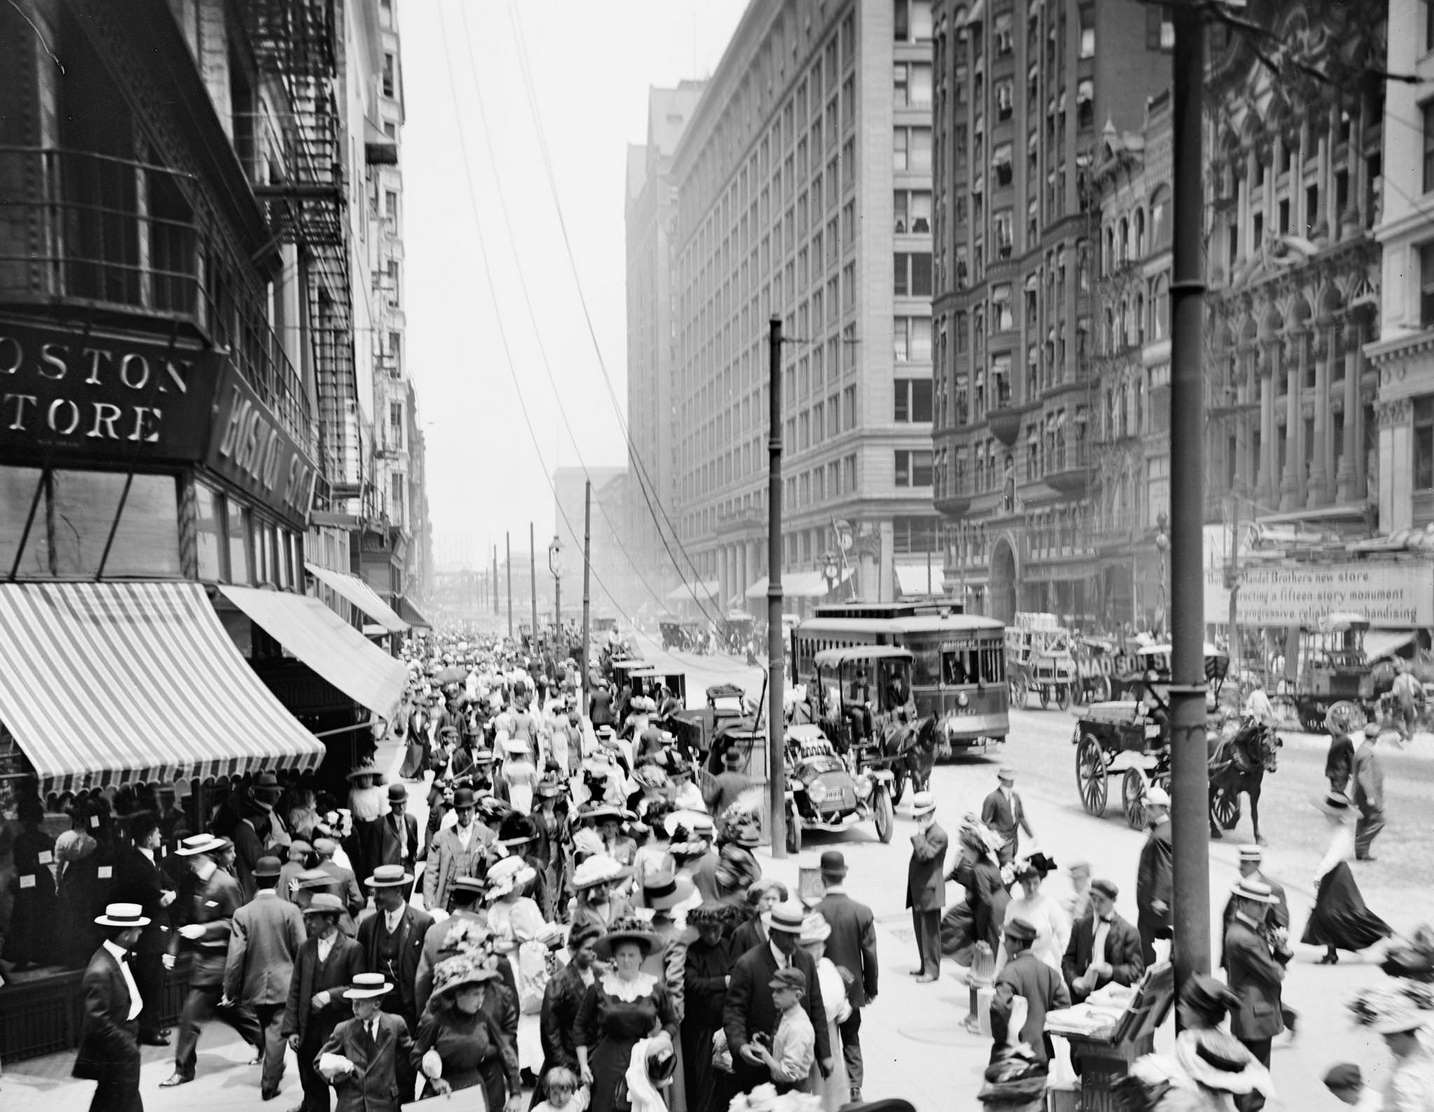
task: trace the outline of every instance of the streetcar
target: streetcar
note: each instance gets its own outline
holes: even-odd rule
[[[950,756],[956,749],[984,748],[1005,741],[1010,727],[1004,624],[995,619],[963,614],[958,604],[935,601],[906,603],[847,603],[818,607],[814,616],[799,623],[790,636],[795,680],[811,686],[818,682],[818,652],[883,644],[908,650],[912,656],[911,694],[915,701],[918,734],[938,758]]]

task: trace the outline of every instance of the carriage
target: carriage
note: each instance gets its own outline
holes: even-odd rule
[[[893,775],[891,790],[894,804],[901,801],[908,779],[916,792],[927,789],[934,758],[934,747],[922,744],[916,724],[917,710],[912,691],[914,655],[907,650],[891,646],[858,646],[820,651],[814,657],[815,672],[810,681],[815,697],[816,717],[839,751],[851,754],[858,772],[868,768],[888,769]]]
[[[1008,681],[1011,706],[1024,707],[1028,693],[1034,692],[1039,696],[1043,709],[1054,703],[1063,711],[1072,705],[1079,682],[1078,671],[1071,647],[1070,633],[1061,627],[1054,614],[1036,613],[1017,613],[1013,624],[1006,631]]]
[[[1097,638],[1083,637],[1075,640],[1072,647],[1076,667],[1077,679],[1074,691],[1074,700],[1077,706],[1107,701],[1113,697],[1112,678],[1116,670],[1117,652],[1114,642]]]

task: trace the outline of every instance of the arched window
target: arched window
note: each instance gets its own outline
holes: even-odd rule
[[[1165,275],[1160,275],[1155,279],[1152,309],[1151,326],[1151,335],[1153,340],[1158,341],[1163,340],[1168,332],[1169,298],[1168,281]]]
[[[1138,259],[1143,258],[1146,253],[1145,233],[1146,229],[1145,213],[1143,209],[1137,208],[1134,215],[1133,232],[1134,241],[1133,250],[1133,256]]]
[[[1121,217],[1119,224],[1119,231],[1117,248],[1118,254],[1117,265],[1124,265],[1129,255],[1129,224],[1127,218]]]
[[[1150,243],[1152,251],[1160,250],[1170,245],[1171,239],[1170,214],[1170,193],[1168,187],[1161,185],[1153,193],[1150,199]]]

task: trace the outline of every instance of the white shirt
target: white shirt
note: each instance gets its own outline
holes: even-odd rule
[[[469,849],[470,844],[474,829],[474,825],[471,821],[466,827],[460,823],[455,825],[454,829],[459,840],[465,852]]]
[[[128,963],[125,959],[128,952],[117,946],[110,940],[105,940],[102,944],[103,948],[107,950],[119,965],[123,977],[130,996],[130,1007],[126,1020],[134,1021],[143,1009],[143,1002],[133,975]]]
[[[773,943],[769,942],[769,946],[775,958],[778,969],[788,968],[792,964],[790,956],[784,953]]]
[[[390,934],[396,932],[406,909],[406,903],[400,903],[395,910],[383,912],[386,928]]]
[[[1093,963],[1106,961],[1106,947],[1110,924],[1110,920],[1106,918],[1097,918],[1093,939],[1091,962]]]
[[[321,936],[317,942],[317,949],[318,959],[320,963],[325,962],[333,948],[337,933],[337,932],[327,937]]]

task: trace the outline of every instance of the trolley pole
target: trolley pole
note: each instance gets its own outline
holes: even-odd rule
[[[537,589],[535,553],[535,534],[534,523],[530,521],[530,553],[531,617],[530,652],[535,652],[537,647],[539,638],[538,623]]]
[[[768,778],[771,849],[774,859],[786,858],[783,682],[784,664],[782,610],[783,605],[781,512],[782,506],[782,435],[781,368],[782,321],[776,316],[769,319],[769,443],[768,630]]]
[[[511,543],[511,531],[505,531],[506,561],[507,607],[507,619],[508,639],[512,639],[514,634],[513,615],[512,574]]]
[[[1208,789],[1203,648],[1202,498],[1204,417],[1201,376],[1204,283],[1202,133],[1205,51],[1203,15],[1195,0],[1185,0],[1172,6],[1175,37],[1173,56],[1173,249],[1171,295],[1172,360],[1170,404],[1172,680],[1170,698],[1173,872],[1173,961],[1177,991],[1192,974],[1209,972],[1211,965],[1208,830]]]
[[[588,711],[588,701],[590,685],[589,668],[591,625],[590,595],[591,541],[591,480],[586,480],[585,486],[583,561],[582,641],[580,662],[581,670],[581,714],[586,715]]]

